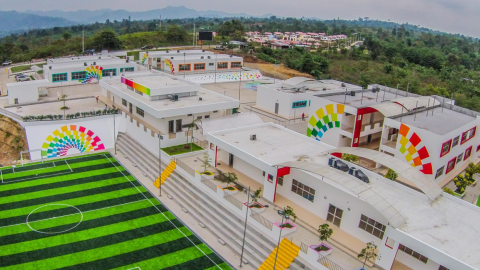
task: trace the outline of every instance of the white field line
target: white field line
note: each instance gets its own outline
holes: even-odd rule
[[[132,202],[121,204],[116,205],[102,208],[87,211],[81,212],[83,213],[87,213],[96,211],[103,210],[120,206],[126,205],[143,201],[148,200],[146,199],[142,199],[144,200],[140,200]],[[39,220],[30,222],[28,223],[33,223],[43,221],[54,219],[58,218],[71,216],[76,215],[78,215],[78,213],[73,214],[55,217]],[[25,223],[21,223],[17,224],[0,227],[0,229],[10,227],[27,224]]]
[[[56,167],[54,163],[55,162],[51,162],[53,163],[53,166],[40,168],[38,169],[27,170],[19,172],[16,173],[19,173],[33,171],[38,170],[51,168]],[[33,165],[29,165],[21,167],[22,168],[24,168],[30,166],[35,166]]]
[[[21,179],[13,181],[4,181],[4,183],[12,183],[24,181],[31,180],[33,180],[41,178],[46,178],[59,175],[63,175],[72,173],[73,171],[69,172],[67,172],[54,174],[45,176],[33,177],[34,178]]]
[[[175,227],[183,236],[191,242],[193,246],[194,246],[202,253],[214,264],[220,269],[223,269],[220,267],[206,254],[196,245],[174,224],[171,220],[150,201],[138,188],[138,187],[133,184],[128,177],[126,177],[124,173],[118,169],[118,167],[105,155],[104,155],[115,167],[139,192],[149,201],[152,205],[153,206]]]
[[[67,165],[71,171],[73,174],[73,172],[72,168],[71,168],[66,160],[64,160]]]

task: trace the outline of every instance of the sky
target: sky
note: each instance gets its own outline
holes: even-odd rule
[[[142,11],[172,6],[182,6],[198,10],[214,10],[232,13],[245,13],[255,16],[259,16],[267,14],[273,14],[279,17],[314,17],[322,19],[331,19],[339,17],[343,19],[356,19],[365,17],[387,21],[417,25],[450,33],[458,33],[480,38],[480,27],[478,27],[478,19],[480,15],[480,1],[476,0],[344,0],[243,0],[239,1],[225,0],[178,0],[174,1],[154,0],[84,0],[80,1],[66,0],[0,0],[0,10],[12,10],[23,11],[28,9],[33,10],[59,10],[70,11],[84,9],[93,10],[106,8],[136,11]]]

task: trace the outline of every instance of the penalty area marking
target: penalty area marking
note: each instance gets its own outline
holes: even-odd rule
[[[71,230],[77,227],[83,220],[83,213],[77,208],[73,206],[65,204],[48,204],[43,206],[42,206],[35,209],[29,213],[26,219],[26,223],[29,228],[33,231],[40,233],[47,234],[57,234],[66,232]],[[35,211],[44,207],[50,206],[54,206],[52,205],[58,205],[70,207],[75,209],[80,213],[81,217],[80,221],[74,226],[71,228],[63,231],[57,232],[44,232],[33,229],[30,225],[28,221],[28,219],[32,213],[36,212]],[[54,217],[50,219],[54,219],[57,217]],[[73,214],[71,215],[75,215],[77,214]]]

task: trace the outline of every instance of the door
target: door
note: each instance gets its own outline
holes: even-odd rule
[[[177,119],[176,122],[176,132],[181,132],[182,130],[182,119]]]
[[[367,139],[367,143],[373,142],[372,141],[372,135],[370,135],[372,134],[368,135]]]
[[[129,103],[129,111],[131,114],[133,110],[133,106],[132,103]]]
[[[169,133],[175,133],[174,130],[174,120],[170,120],[169,123]]]
[[[14,104],[19,104],[19,102],[18,98],[15,98],[14,100]]]
[[[275,103],[275,114],[278,114],[279,108],[279,103]]]
[[[234,155],[230,153],[229,156],[229,166],[233,166],[234,159]]]

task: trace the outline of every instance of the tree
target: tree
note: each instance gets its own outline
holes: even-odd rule
[[[444,192],[451,195],[455,195],[454,191],[447,187],[445,187],[444,190]]]
[[[320,241],[325,242],[332,236],[333,232],[334,231],[330,228],[329,224],[325,223],[325,224],[320,225],[317,231],[319,233],[319,237]]]
[[[63,107],[60,109],[66,110],[64,109],[68,109],[68,107],[66,105],[66,99],[68,96],[64,94],[64,95],[61,96],[60,100],[63,101]]]
[[[72,36],[73,35],[69,32],[64,32],[63,31],[62,36],[65,41],[68,41]]]
[[[94,36],[92,41],[91,46],[99,51],[103,50],[104,49],[113,50],[120,49],[121,47],[121,42],[118,37],[115,31],[111,29],[106,29],[99,32]]]
[[[258,202],[259,197],[260,199],[260,194],[262,190],[261,191],[261,187],[258,189],[251,195],[252,199],[252,204],[256,202]]]
[[[181,43],[187,41],[187,36],[188,34],[186,30],[182,27],[178,25],[174,24],[172,25],[170,25],[167,30],[166,37],[170,42],[177,43]]]
[[[366,263],[367,260],[375,259],[378,257],[377,250],[377,246],[373,243],[375,242],[370,242],[366,244],[366,248],[363,248],[360,254],[357,255],[358,260],[359,259],[363,259],[364,260],[363,264],[362,269],[366,269],[364,267]]]
[[[194,134],[194,130],[199,130],[199,128],[202,134],[203,132],[202,123],[201,119],[197,118],[198,119],[194,119],[189,125],[188,123],[187,135],[191,130],[191,142],[189,143],[193,144]],[[186,136],[187,140],[187,145],[188,143],[188,135]]]
[[[395,171],[389,168],[387,173],[385,174],[385,178],[389,179],[393,181],[395,181],[397,179],[398,175]]]
[[[386,74],[390,74],[393,70],[393,66],[390,64],[388,63],[384,65],[384,71]]]
[[[343,155],[342,153],[342,159],[348,162],[358,162],[358,156],[352,154],[348,154],[344,153]]]
[[[455,191],[455,193],[460,194],[464,193],[466,188],[470,185],[471,185],[470,181],[467,178],[460,174],[461,175],[459,175],[453,179],[453,181],[457,188]]]
[[[207,152],[205,152],[204,155],[204,159],[202,161],[202,167],[204,168],[203,173],[206,173],[207,172],[207,168],[212,166],[209,164],[213,161],[212,160]]]
[[[293,218],[293,222],[295,222],[297,217],[295,213],[294,214],[294,209],[292,207],[288,206],[287,206],[283,213],[285,214],[283,215],[289,215],[291,219],[292,218]]]
[[[225,181],[227,184],[227,188],[230,187],[230,184],[233,183],[238,180],[238,179],[237,175],[233,172],[229,172],[227,173],[223,173],[224,177],[225,177]]]

